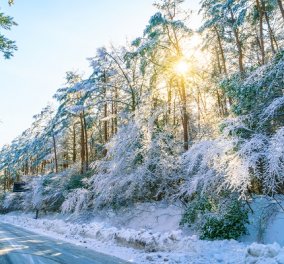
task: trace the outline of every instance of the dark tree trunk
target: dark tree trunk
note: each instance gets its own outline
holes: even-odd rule
[[[57,154],[56,141],[54,133],[52,136],[53,140],[54,157],[55,163],[55,172],[58,173],[58,159]]]
[[[181,91],[181,95],[182,111],[182,115],[183,133],[184,145],[184,149],[186,152],[189,148],[189,139],[188,122],[189,120],[187,110],[187,99],[186,92],[185,81],[183,77],[182,77],[180,82],[181,88],[180,86]]]
[[[264,65],[265,63],[265,52],[264,43],[263,26],[263,17],[264,13],[263,12],[263,8],[259,1],[260,0],[256,0],[256,6],[258,10],[259,14],[259,37],[260,43],[261,59],[261,64]]]
[[[104,140],[106,144],[108,140],[108,121],[106,120],[104,120]],[[107,103],[105,103],[104,106],[104,118],[106,119],[108,114],[107,107]]]
[[[76,122],[73,126],[73,145],[72,149],[73,147],[72,153],[73,151],[72,156],[72,160],[74,164],[76,161]]]
[[[88,170],[89,164],[89,157],[88,142],[87,124],[86,121],[85,114],[83,111],[83,116],[84,128],[84,132],[85,144],[85,148],[86,164],[86,171]]]
[[[240,40],[239,33],[238,29],[235,27],[233,27],[233,32],[235,37],[236,45],[238,50],[238,54],[239,68],[240,73],[243,73],[244,71],[243,59],[243,55],[242,44]],[[232,9],[230,9],[231,18],[234,23],[235,23],[236,20],[235,19]]]
[[[114,131],[115,135],[117,133],[118,123],[118,116],[117,118],[118,110],[118,89],[119,88],[115,87],[115,97],[114,112],[114,116],[115,114],[114,121]]]
[[[227,69],[225,56],[223,47],[219,31],[218,31],[217,27],[214,27],[214,28],[217,38],[219,49],[221,56],[223,67],[223,69],[226,76],[227,74]]]
[[[284,9],[283,5],[282,0],[277,0],[280,11],[283,19],[284,21]]]
[[[86,156],[85,149],[86,151],[85,144],[85,138],[84,125],[83,116],[84,115],[80,114],[80,118],[81,132],[81,172],[83,175],[86,171]]]
[[[265,2],[262,0],[261,1],[264,11],[264,14],[267,25],[268,28],[270,41],[271,45],[271,49],[274,55],[276,53],[276,49],[278,52],[278,45],[274,35],[273,31],[271,27],[270,20],[265,6]],[[276,47],[275,49],[274,43],[275,42]]]

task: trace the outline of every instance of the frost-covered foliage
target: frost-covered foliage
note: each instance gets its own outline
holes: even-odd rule
[[[236,74],[225,80],[221,83],[221,86],[232,99],[233,97],[233,103],[232,110],[238,115],[243,115],[255,113],[256,115],[259,110],[261,110],[275,100],[271,107],[275,106],[282,102],[277,100],[276,100],[283,96],[284,78],[284,52],[282,51],[277,54],[270,62],[262,66],[255,69],[254,71],[246,73],[245,79],[242,74]],[[283,107],[283,100],[282,105]]]
[[[39,176],[37,177],[28,177],[29,181],[28,186],[28,191],[24,193],[23,192],[24,198],[23,210],[25,211],[28,211],[39,210],[43,208],[43,200],[42,194],[43,188],[42,181],[44,176]]]
[[[217,140],[206,141],[200,142],[193,145],[181,158],[181,164],[183,167],[185,172],[184,175],[183,183],[180,188],[181,188],[180,194],[183,197],[189,197],[195,193],[200,192],[204,194],[210,192],[208,193],[219,191],[222,189],[224,181],[225,174],[225,170],[224,163],[222,163],[223,158],[227,155],[234,146],[234,142],[227,139],[215,139]]]
[[[41,209],[43,204],[43,190],[44,192],[43,179],[44,181],[43,177],[38,177],[40,178],[34,178],[31,183],[32,197],[32,204],[33,208],[37,209]]]
[[[64,213],[75,213],[77,214],[82,211],[87,209],[90,199],[90,192],[85,189],[79,188],[81,189],[75,189],[68,194],[66,198],[61,207],[61,211]]]
[[[50,174],[39,176],[27,176],[23,178],[29,183],[28,185],[28,191],[23,193],[8,193],[3,196],[1,200],[3,200],[3,210],[8,211],[18,210],[29,211],[40,210],[53,212],[57,212],[61,211],[61,205],[63,212],[78,212],[86,207],[90,199],[87,190],[78,188],[84,185],[86,175],[79,175],[80,167],[78,164],[58,174]]]
[[[211,195],[205,196],[198,196],[191,202],[189,204],[181,220],[181,225],[185,225],[189,226],[197,231],[202,239],[236,239],[247,233],[246,226],[248,222],[248,209],[244,205],[242,201],[238,200],[238,196],[234,194],[229,195],[224,193],[218,196]]]
[[[151,120],[155,119],[155,114],[148,115],[150,122],[146,122],[141,118],[137,118],[123,126],[107,146],[108,153],[106,159],[95,163],[95,175],[92,180],[92,185],[95,195],[94,201],[96,206],[115,205],[155,198],[159,199],[168,195],[177,197],[188,203],[196,193],[203,196],[209,195],[217,195],[224,191],[228,191],[239,194],[244,200],[252,193],[264,193],[270,195],[281,192],[283,187],[284,176],[284,151],[283,122],[280,117],[283,113],[283,97],[280,92],[281,82],[277,74],[281,74],[277,69],[282,67],[281,59],[277,58],[263,69],[265,75],[259,75],[260,68],[249,75],[240,85],[238,92],[242,93],[243,85],[252,87],[259,91],[263,104],[249,109],[251,113],[226,120],[221,127],[221,135],[215,139],[199,141],[193,144],[189,150],[178,159],[179,151],[176,147],[177,143],[166,128],[160,131],[152,129]],[[262,91],[266,92],[262,85],[272,84],[267,80],[269,74],[277,88],[270,87],[270,94],[264,101]],[[247,108],[247,104],[240,107]],[[262,82],[258,78],[263,78]],[[276,79],[280,82],[275,83]]]
[[[255,70],[238,84],[234,83],[234,90],[231,90],[227,93],[235,99],[235,106],[242,110],[235,113],[249,113],[225,121],[222,126],[222,133],[220,137],[214,140],[204,141],[194,144],[188,152],[184,154],[181,161],[186,171],[185,183],[181,187],[181,193],[187,197],[197,192],[205,193],[218,192],[225,189],[238,192],[243,198],[248,196],[251,193],[263,193],[272,195],[283,191],[284,175],[284,129],[283,124],[284,107],[283,90],[284,86],[283,79],[283,72],[284,58],[281,52],[272,62]],[[226,87],[231,89],[232,79]],[[257,101],[253,100],[253,96]]]
[[[73,178],[77,175],[79,170],[78,166],[74,166],[74,167],[67,170],[61,173],[57,174],[51,174],[46,176],[41,180],[42,182],[42,200],[44,204],[44,209],[50,211],[59,211],[61,207],[61,206],[65,199],[65,195],[67,195],[69,191],[70,181],[71,183]]]
[[[34,116],[34,121],[29,129],[25,130],[22,134],[13,140],[11,144],[3,147],[0,152],[0,170],[9,170],[14,176],[18,174],[22,170],[23,166],[27,166],[28,163],[31,168],[31,172],[33,172],[34,168],[39,165],[42,161],[46,161],[52,150],[52,145],[50,141],[50,135],[53,134],[55,135],[55,131],[53,131],[52,119],[54,115],[54,110],[52,106],[47,106],[39,114]],[[51,167],[47,170],[50,171]]]
[[[175,147],[171,135],[166,132],[161,132],[153,131],[150,124],[139,122],[130,122],[120,129],[118,133],[110,142],[107,147],[107,156],[104,160],[94,163],[95,174],[92,179],[92,188],[95,194],[95,206],[117,206],[140,201],[155,200],[163,198],[171,192],[172,184],[174,177],[177,163],[174,155]]]
[[[24,195],[21,193],[6,193],[1,197],[2,199],[2,207],[1,209],[5,212],[14,211],[23,210],[24,206]]]
[[[261,134],[256,134],[247,139],[231,138],[222,138],[212,141],[207,141],[195,144],[190,150],[183,155],[182,159],[182,163],[187,173],[185,178],[185,182],[181,187],[181,195],[190,196],[196,192],[206,193],[217,192],[226,189],[239,192],[243,197],[247,196],[250,192],[259,192],[271,195],[277,193],[283,185],[284,179],[284,128],[280,128],[275,134],[269,137]],[[257,180],[259,187],[255,185]]]
[[[15,42],[9,39],[4,35],[2,34],[3,32],[3,30],[11,30],[12,27],[17,25],[16,21],[15,23],[12,17],[8,16],[7,17],[4,13],[0,12],[0,27],[1,31],[0,38],[0,53],[2,53],[5,59],[8,59],[12,57],[14,53],[17,49]]]

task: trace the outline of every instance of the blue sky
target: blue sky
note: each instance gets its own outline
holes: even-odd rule
[[[93,56],[97,48],[110,43],[117,44],[125,44],[126,38],[130,40],[141,35],[150,17],[156,10],[152,5],[154,0],[51,0],[45,1],[33,0],[25,1],[15,0],[15,6],[9,7],[5,0],[1,0],[1,11],[12,16],[19,25],[10,32],[5,34],[10,38],[16,41],[19,49],[11,60],[0,59],[0,121],[0,146],[9,142],[18,135],[31,124],[33,115],[38,113],[51,99],[55,91],[64,84],[65,71],[76,70],[87,75],[89,72],[87,58]],[[198,0],[187,0],[185,5],[196,10]]]

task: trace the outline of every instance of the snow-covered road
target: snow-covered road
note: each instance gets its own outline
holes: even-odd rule
[[[49,238],[6,223],[0,223],[0,264],[56,264],[60,263],[63,264],[109,264],[126,264],[127,262],[114,257],[105,255],[91,250],[62,241]]]

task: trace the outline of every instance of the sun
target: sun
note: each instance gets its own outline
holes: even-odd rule
[[[189,67],[188,62],[184,59],[182,59],[178,61],[174,66],[174,71],[178,74],[183,75],[187,73],[189,69]]]

